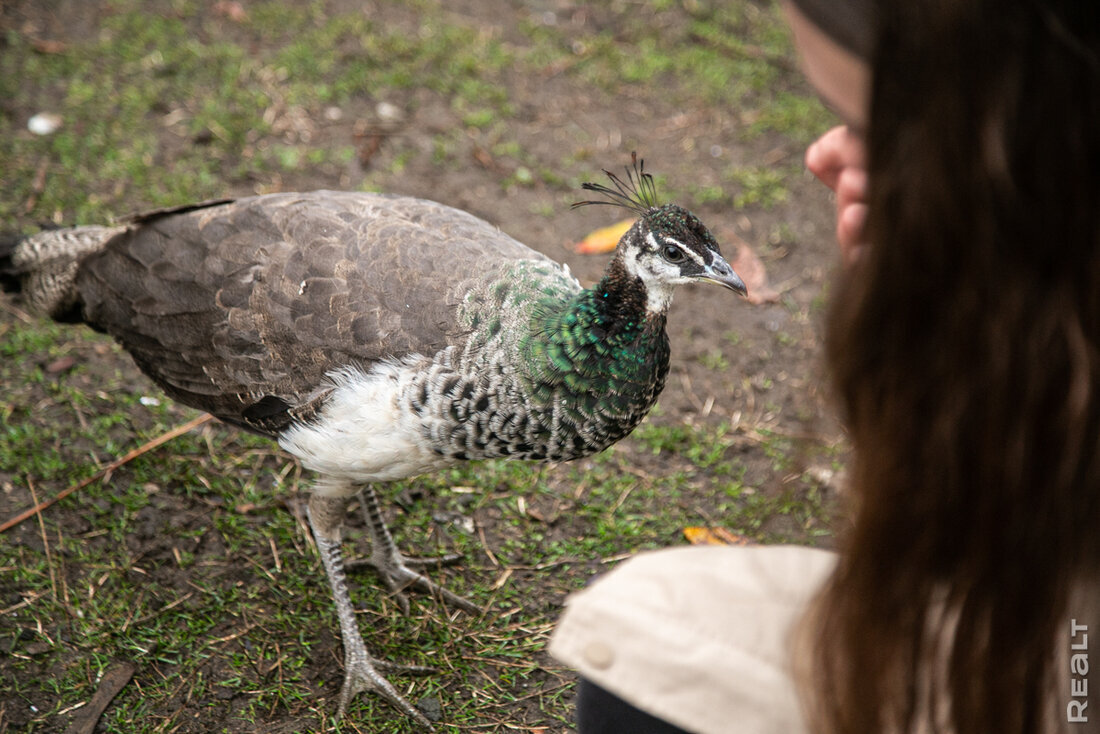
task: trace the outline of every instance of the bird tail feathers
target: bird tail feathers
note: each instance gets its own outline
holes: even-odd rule
[[[73,308],[77,304],[76,276],[80,261],[86,256],[98,250],[115,235],[124,231],[125,227],[82,226],[63,229],[44,230],[28,237],[5,235],[0,238],[0,290],[19,294],[24,303],[32,310],[63,321],[71,320]]]
[[[22,279],[12,260],[13,253],[23,239],[21,236],[11,233],[0,233],[0,292],[15,293],[21,291]]]

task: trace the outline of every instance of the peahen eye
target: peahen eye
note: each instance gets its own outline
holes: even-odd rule
[[[663,250],[663,257],[670,262],[678,262],[684,260],[684,254],[679,247],[672,245],[666,245]]]

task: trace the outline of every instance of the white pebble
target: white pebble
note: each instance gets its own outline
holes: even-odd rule
[[[62,117],[55,113],[44,112],[33,115],[28,121],[27,126],[32,133],[43,136],[52,134],[62,126]]]
[[[376,107],[376,113],[383,122],[400,122],[404,117],[404,113],[398,106],[388,102],[379,102]]]

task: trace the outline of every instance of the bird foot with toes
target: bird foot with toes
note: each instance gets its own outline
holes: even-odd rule
[[[341,691],[337,712],[337,718],[342,718],[353,697],[359,693],[367,691],[374,691],[396,708],[414,719],[429,732],[434,731],[432,725],[422,712],[409,702],[385,677],[380,674],[379,669],[392,673],[412,675],[429,675],[437,672],[433,667],[404,665],[374,659],[366,654],[364,649],[357,650],[348,648],[345,658],[345,676]]]

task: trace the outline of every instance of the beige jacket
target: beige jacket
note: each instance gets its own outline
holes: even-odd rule
[[[727,547],[704,546],[668,549],[638,555],[571,597],[549,645],[551,654],[597,684],[651,714],[696,734],[800,734],[807,731],[792,678],[788,638],[792,627],[835,566],[834,553],[794,546]]]

